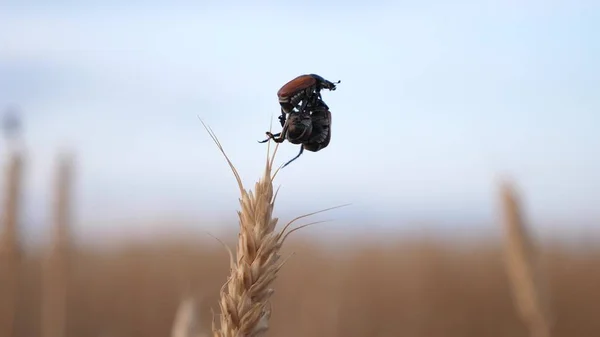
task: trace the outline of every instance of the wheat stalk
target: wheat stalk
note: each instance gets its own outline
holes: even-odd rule
[[[511,282],[514,301],[518,312],[522,319],[528,326],[532,337],[550,337],[550,328],[547,303],[548,299],[543,289],[539,272],[538,252],[535,248],[535,243],[524,222],[517,197],[513,189],[507,182],[501,186],[501,197],[503,206],[505,237],[505,253],[507,273]]]
[[[8,165],[6,173],[5,192],[2,208],[0,211],[0,299],[0,335],[5,336],[13,336],[15,333],[18,306],[20,298],[20,290],[21,244],[19,234],[19,210],[21,206],[21,199],[24,161],[22,155],[16,151],[10,153],[8,157]]]
[[[191,295],[186,298],[182,299],[178,308],[171,331],[171,337],[205,337],[199,331],[200,324],[197,318],[197,314],[196,301]]]
[[[288,235],[301,228],[318,223],[318,221],[289,230],[292,223],[300,219],[311,215],[329,210],[327,209],[297,217],[284,226],[280,232],[274,231],[279,218],[273,218],[274,204],[277,194],[273,187],[273,180],[282,167],[278,168],[272,176],[273,161],[278,148],[279,143],[270,157],[270,142],[267,147],[267,158],[264,174],[255,185],[254,192],[245,190],[238,173],[212,130],[201,121],[205,128],[227,161],[237,181],[241,196],[240,201],[241,209],[238,213],[240,226],[235,260],[231,251],[228,247],[231,273],[220,292],[220,306],[221,312],[220,325],[218,329],[213,318],[213,337],[254,337],[263,336],[269,327],[269,321],[271,314],[270,299],[274,291],[272,285],[285,261],[280,261],[281,257],[279,251]],[[330,209],[346,206],[342,205]]]
[[[74,172],[73,165],[73,158],[69,155],[61,155],[58,159],[58,164],[56,182],[56,194],[54,198],[54,225],[52,229],[52,240],[44,257],[42,279],[42,287],[41,330],[43,337],[62,337],[66,335],[67,323],[68,292],[70,249],[71,211],[70,199]]]

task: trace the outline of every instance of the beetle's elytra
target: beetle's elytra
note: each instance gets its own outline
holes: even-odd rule
[[[300,75],[290,81],[280,88],[276,95],[279,97],[288,97],[298,92],[316,84],[318,79],[310,75]]]

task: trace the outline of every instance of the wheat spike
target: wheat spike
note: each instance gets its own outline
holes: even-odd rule
[[[239,219],[239,230],[236,257],[229,249],[231,274],[221,289],[219,306],[221,310],[220,325],[218,329],[213,319],[213,337],[254,337],[263,336],[269,327],[269,319],[271,315],[270,304],[270,299],[274,291],[272,285],[285,261],[280,261],[281,257],[279,253],[281,247],[287,236],[292,232],[309,224],[287,231],[292,223],[301,218],[324,211],[324,210],[293,219],[279,232],[274,231],[279,218],[273,218],[274,203],[277,195],[273,187],[273,180],[280,168],[272,174],[273,162],[279,143],[270,157],[270,143],[267,147],[267,159],[263,176],[255,185],[254,192],[245,190],[238,173],[234,166],[225,153],[220,143],[210,128],[202,123],[227,161],[237,181],[241,196],[240,201],[241,209],[238,213]]]

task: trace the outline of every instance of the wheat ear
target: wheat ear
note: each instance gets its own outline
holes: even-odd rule
[[[220,292],[220,307],[221,311],[220,328],[216,327],[213,318],[213,337],[255,337],[262,336],[269,329],[269,320],[271,313],[269,300],[274,291],[272,285],[285,261],[280,261],[280,249],[287,236],[294,231],[310,224],[286,231],[292,223],[301,218],[324,211],[324,210],[293,219],[280,232],[274,232],[278,219],[273,217],[274,204],[277,194],[273,188],[273,180],[280,168],[272,175],[273,162],[278,148],[279,143],[270,157],[270,142],[267,147],[267,159],[263,176],[255,185],[254,192],[245,190],[238,173],[212,130],[201,121],[205,128],[227,161],[237,181],[241,196],[240,201],[241,209],[238,213],[240,226],[235,260],[229,248],[231,274]]]

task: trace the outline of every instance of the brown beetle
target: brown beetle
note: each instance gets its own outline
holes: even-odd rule
[[[277,94],[281,108],[281,115],[279,118],[282,128],[285,122],[286,114],[293,112],[295,107],[301,113],[310,104],[322,99],[320,93],[321,89],[336,90],[336,84],[338,84],[342,81],[331,82],[316,74],[305,74],[297,77],[288,82],[280,88]],[[301,101],[302,105],[298,106]]]
[[[286,139],[294,144],[301,144],[300,151],[297,156],[286,163],[282,168],[286,166],[299,157],[305,149],[312,152],[317,152],[329,145],[331,137],[331,113],[328,107],[323,101],[319,99],[314,106],[312,104],[307,106],[303,112],[292,112],[284,125],[282,132],[275,134],[266,132],[269,138],[259,142],[263,143],[271,139],[278,143],[282,142]]]

